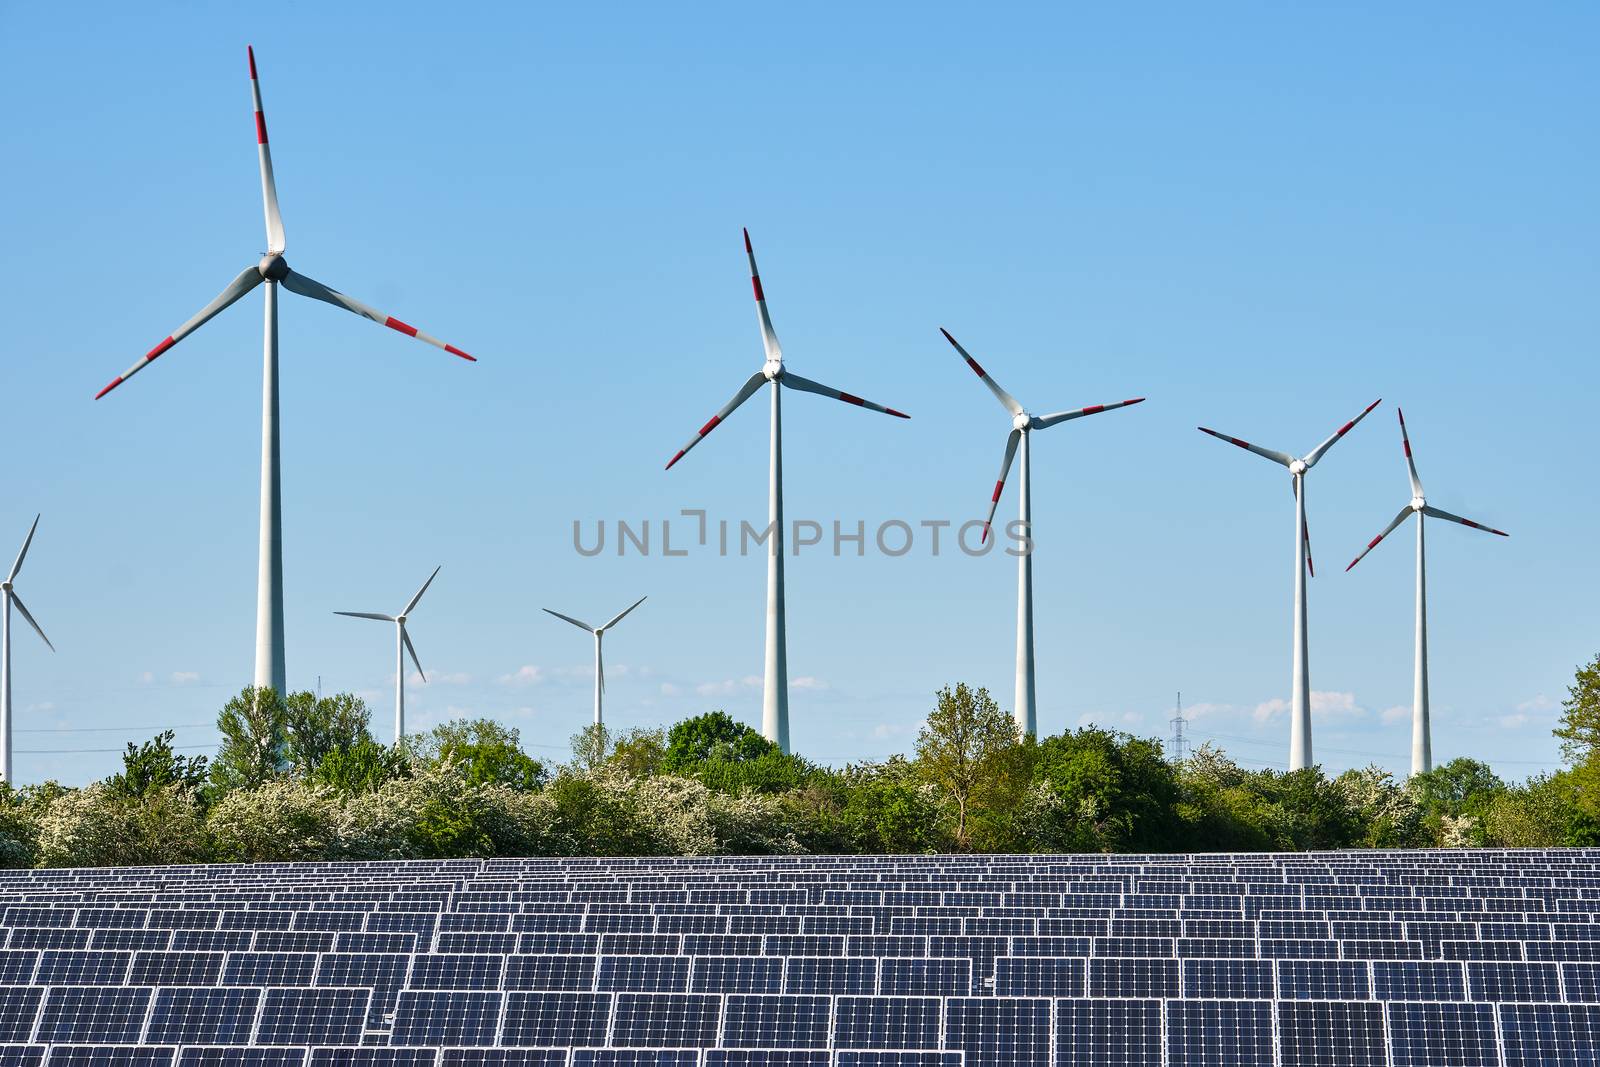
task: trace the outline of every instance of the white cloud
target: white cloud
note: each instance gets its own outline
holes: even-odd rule
[[[1183,708],[1184,717],[1190,721],[1213,715],[1234,713],[1238,710],[1234,705],[1206,702],[1200,702]]]
[[[543,668],[533,665],[524,665],[514,672],[500,676],[497,680],[500,684],[513,685],[531,685],[541,683],[545,678],[545,672]]]
[[[1523,713],[1516,713],[1502,716],[1498,720],[1501,726],[1507,729],[1515,729],[1521,727],[1527,723],[1529,716]]]
[[[171,682],[175,685],[184,685],[197,683],[200,679],[199,673],[191,671],[177,671],[170,674]]]
[[[1532,699],[1517,704],[1515,710],[1524,714],[1552,711],[1557,707],[1557,703],[1541,692]]]
[[[153,672],[145,671],[139,677],[140,682],[147,685],[152,683],[154,679]]]
[[[1289,708],[1289,702],[1281,698],[1274,698],[1257,705],[1252,714],[1253,719],[1259,723],[1267,722],[1286,712]]]
[[[1384,710],[1381,714],[1382,721],[1387,724],[1392,724],[1410,719],[1413,709],[1408,705],[1396,705]]]
[[[420,673],[413,671],[408,677],[408,685],[463,685],[470,684],[472,678],[470,674],[463,672],[451,672],[439,670],[435,670],[428,673],[425,679]]]
[[[1353,693],[1337,691],[1312,691],[1310,695],[1312,715],[1319,718],[1331,718],[1343,716],[1354,718],[1364,717],[1366,710],[1358,704]],[[1252,714],[1256,722],[1264,723],[1275,719],[1289,710],[1290,702],[1282,698],[1274,698],[1257,705]]]
[[[695,686],[695,692],[701,696],[729,695],[737,689],[737,683],[730,678],[722,681],[701,683]]]
[[[741,679],[741,684],[747,688],[763,688],[763,680],[760,676],[748,675]]]
[[[659,688],[660,694],[664,696],[671,697],[678,696],[681,692],[680,687],[670,682],[662,682]]]
[[[908,735],[921,730],[922,723],[912,725],[889,723],[880,723],[872,728],[871,737],[878,739],[886,739],[898,736]]]
[[[813,676],[802,676],[791,680],[790,684],[793,689],[820,691],[830,689],[829,683]]]

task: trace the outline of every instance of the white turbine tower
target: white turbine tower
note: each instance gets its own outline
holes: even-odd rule
[[[643,602],[648,597],[641,597],[640,599],[599,627],[593,627],[575,618],[547,608],[542,610],[593,635],[594,639],[595,674],[594,705],[594,726],[603,725],[602,702],[604,686],[603,654],[602,650],[603,636]]]
[[[0,747],[3,751],[3,782],[14,784],[12,754],[13,717],[11,657],[11,613],[14,606],[53,653],[53,645],[15,591],[14,583],[22,567],[40,518],[36,516],[18,555],[0,588],[0,651]]]
[[[1429,712],[1426,613],[1425,518],[1432,517],[1461,524],[1468,527],[1504,537],[1510,536],[1504,532],[1435,508],[1428,504],[1416,469],[1402,411],[1398,412],[1403,445],[1411,488],[1411,499],[1390,524],[1369,543],[1347,568],[1347,573],[1381,541],[1415,513],[1417,520],[1414,691],[1411,774],[1415,775],[1431,771],[1431,732]]]
[[[771,385],[771,437],[769,475],[769,540],[763,704],[763,735],[789,753],[789,730],[784,577],[781,423],[781,387],[813,393],[904,419],[910,416],[786,371],[781,349],[770,319],[747,229],[744,238],[765,352],[765,366],[749,378],[730,401],[709,420],[667,464],[667,470],[764,385]]]
[[[1308,659],[1307,596],[1306,580],[1309,572],[1314,577],[1305,507],[1305,476],[1334,444],[1352,429],[1382,401],[1376,400],[1302,458],[1297,459],[1285,453],[1270,450],[1204,427],[1198,427],[1202,432],[1235,445],[1286,467],[1290,471],[1296,501],[1295,544],[1296,559],[1295,568],[1291,710],[1290,771],[1313,766],[1310,709],[1310,691]]]
[[[410,614],[416,607],[441,568],[436,569],[397,615],[375,613],[338,611],[333,613],[343,616],[389,622],[396,624],[396,656],[397,668],[395,722],[395,744],[400,744],[404,737],[405,683],[404,674],[406,653],[409,653],[424,684],[426,678],[407,631],[406,626]]]
[[[1031,433],[1077,418],[1140,403],[1144,397],[1039,416],[1031,415],[985,371],[969,353],[942,327],[941,332],[971,368],[983,381],[1011,416],[1012,428],[1007,440],[1001,469],[993,491],[983,536],[985,542],[1013,460],[1020,449],[1021,457],[1019,500],[1019,517],[1025,535],[1031,538],[1031,474],[1030,443]],[[1025,736],[1037,736],[1037,719],[1033,619],[1032,548],[1019,554],[1019,581],[1014,715],[1019,729]]]
[[[474,357],[373,308],[290,269],[283,258],[285,244],[254,57],[248,50],[266,225],[267,251],[258,263],[243,270],[222,293],[96,394],[98,400],[264,281],[265,300],[262,445],[257,620],[254,686],[271,686],[281,694],[286,690],[283,607],[283,572],[278,383],[278,287],[334,305],[428,343],[471,362]]]

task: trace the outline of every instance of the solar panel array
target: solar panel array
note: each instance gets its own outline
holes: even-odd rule
[[[435,861],[0,872],[0,1064],[131,1064],[172,1067],[691,1065],[695,1067],[908,1067],[1006,1065],[1125,1067],[1572,1067],[1600,1064],[1600,850],[1159,856],[801,857]]]

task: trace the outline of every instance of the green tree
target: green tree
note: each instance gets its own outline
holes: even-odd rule
[[[285,700],[271,687],[246,687],[239,695],[230,700],[218,716],[218,728],[223,740],[211,768],[213,782],[220,791],[240,788],[250,788],[282,775],[288,770],[288,713]]]
[[[317,762],[309,780],[328,786],[345,795],[374,792],[391,780],[409,775],[410,769],[405,750],[401,747],[383,745],[368,736],[349,745],[332,749]]]
[[[1600,654],[1594,660],[1576,669],[1574,684],[1569,687],[1569,696],[1563,703],[1563,716],[1553,734],[1562,740],[1562,753],[1568,764],[1574,766],[1587,762],[1600,746]]]
[[[731,762],[756,759],[777,749],[776,745],[748,726],[718,710],[682,721],[673,726],[667,736],[667,749],[662,768],[669,773],[693,773],[699,765],[713,760]]]
[[[1048,737],[1037,743],[1031,755],[1034,791],[1018,829],[1023,847],[1076,851],[1158,851],[1175,846],[1177,826],[1176,807],[1181,795],[1177,773],[1156,741],[1091,727]]]
[[[546,781],[546,773],[542,764],[525,753],[521,748],[519,731],[488,719],[461,719],[436,726],[431,733],[413,741],[417,761],[426,765],[455,764],[467,783],[473,785],[497,783],[519,790],[537,789]]]
[[[201,789],[208,777],[207,757],[201,755],[190,757],[179,756],[173,749],[174,732],[169,730],[140,745],[128,741],[123,757],[124,769],[107,780],[106,784],[113,793],[128,798],[141,799],[170,785],[178,785],[194,791]]]
[[[634,777],[644,777],[663,773],[667,748],[665,731],[658,729],[635,728],[614,739],[608,761],[624,773]]]
[[[609,757],[612,747],[611,732],[601,723],[591,723],[572,736],[569,741],[575,764],[586,771],[594,771]]]
[[[311,778],[321,763],[332,753],[349,749],[373,740],[369,729],[371,714],[365,702],[352,694],[342,693],[320,698],[309,691],[290,694],[285,703],[286,754],[295,777]]]
[[[944,793],[955,808],[954,840],[958,848],[969,847],[969,821],[974,797],[1014,753],[1020,740],[1015,720],[1000,708],[984,688],[973,690],[961,682],[953,690],[946,686],[936,694],[936,707],[919,733],[916,745],[916,760],[921,775]]]

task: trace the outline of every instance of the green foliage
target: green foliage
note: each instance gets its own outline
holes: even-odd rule
[[[220,791],[255,787],[286,772],[288,768],[288,709],[285,700],[271,687],[246,687],[239,695],[230,700],[218,716],[218,729],[222,736],[222,742],[211,768],[213,784]]]
[[[307,778],[315,776],[321,764],[332,755],[373,742],[369,727],[371,714],[363,700],[351,694],[338,694],[320,699],[310,692],[290,694],[285,703],[286,757],[294,777]]]
[[[410,774],[410,764],[403,748],[382,745],[368,736],[346,747],[335,748],[325,754],[317,763],[310,777],[311,781],[328,786],[343,795],[377,791],[385,782]]]
[[[1578,668],[1567,699],[1563,703],[1563,717],[1554,732],[1562,741],[1562,753],[1569,765],[1576,766],[1589,761],[1600,751],[1600,654],[1593,661]]]
[[[126,798],[141,799],[168,786],[178,785],[197,792],[203,787],[208,777],[208,759],[204,756],[185,757],[177,755],[172,746],[175,734],[170,729],[141,745],[128,742],[123,758],[124,769],[105,782],[111,792]]]
[[[694,773],[700,765],[713,760],[730,763],[757,759],[776,750],[777,746],[746,725],[738,722],[719,710],[688,719],[673,726],[667,736],[667,748],[662,767],[667,773]]]
[[[951,689],[947,687],[936,693],[936,706],[918,736],[916,747],[916,764],[925,780],[941,789],[954,808],[954,842],[959,849],[969,847],[969,825],[973,805],[983,791],[1011,778],[1011,763],[1019,744],[1019,731],[1013,718],[1001,709],[985,689],[971,690],[964,682]]]
[[[543,765],[522,751],[519,731],[488,719],[469,720],[459,719],[436,727],[430,734],[407,739],[414,763],[425,766],[454,765],[466,782],[474,785],[499,784],[515,789],[532,790],[544,784],[547,776]]]
[[[1175,771],[1165,759],[1159,743],[1091,727],[1040,740],[1031,754],[1033,789],[1029,797],[1025,821],[1033,837],[1033,848],[1052,851],[1157,851],[1176,847],[1180,826],[1174,810],[1181,794]]]

